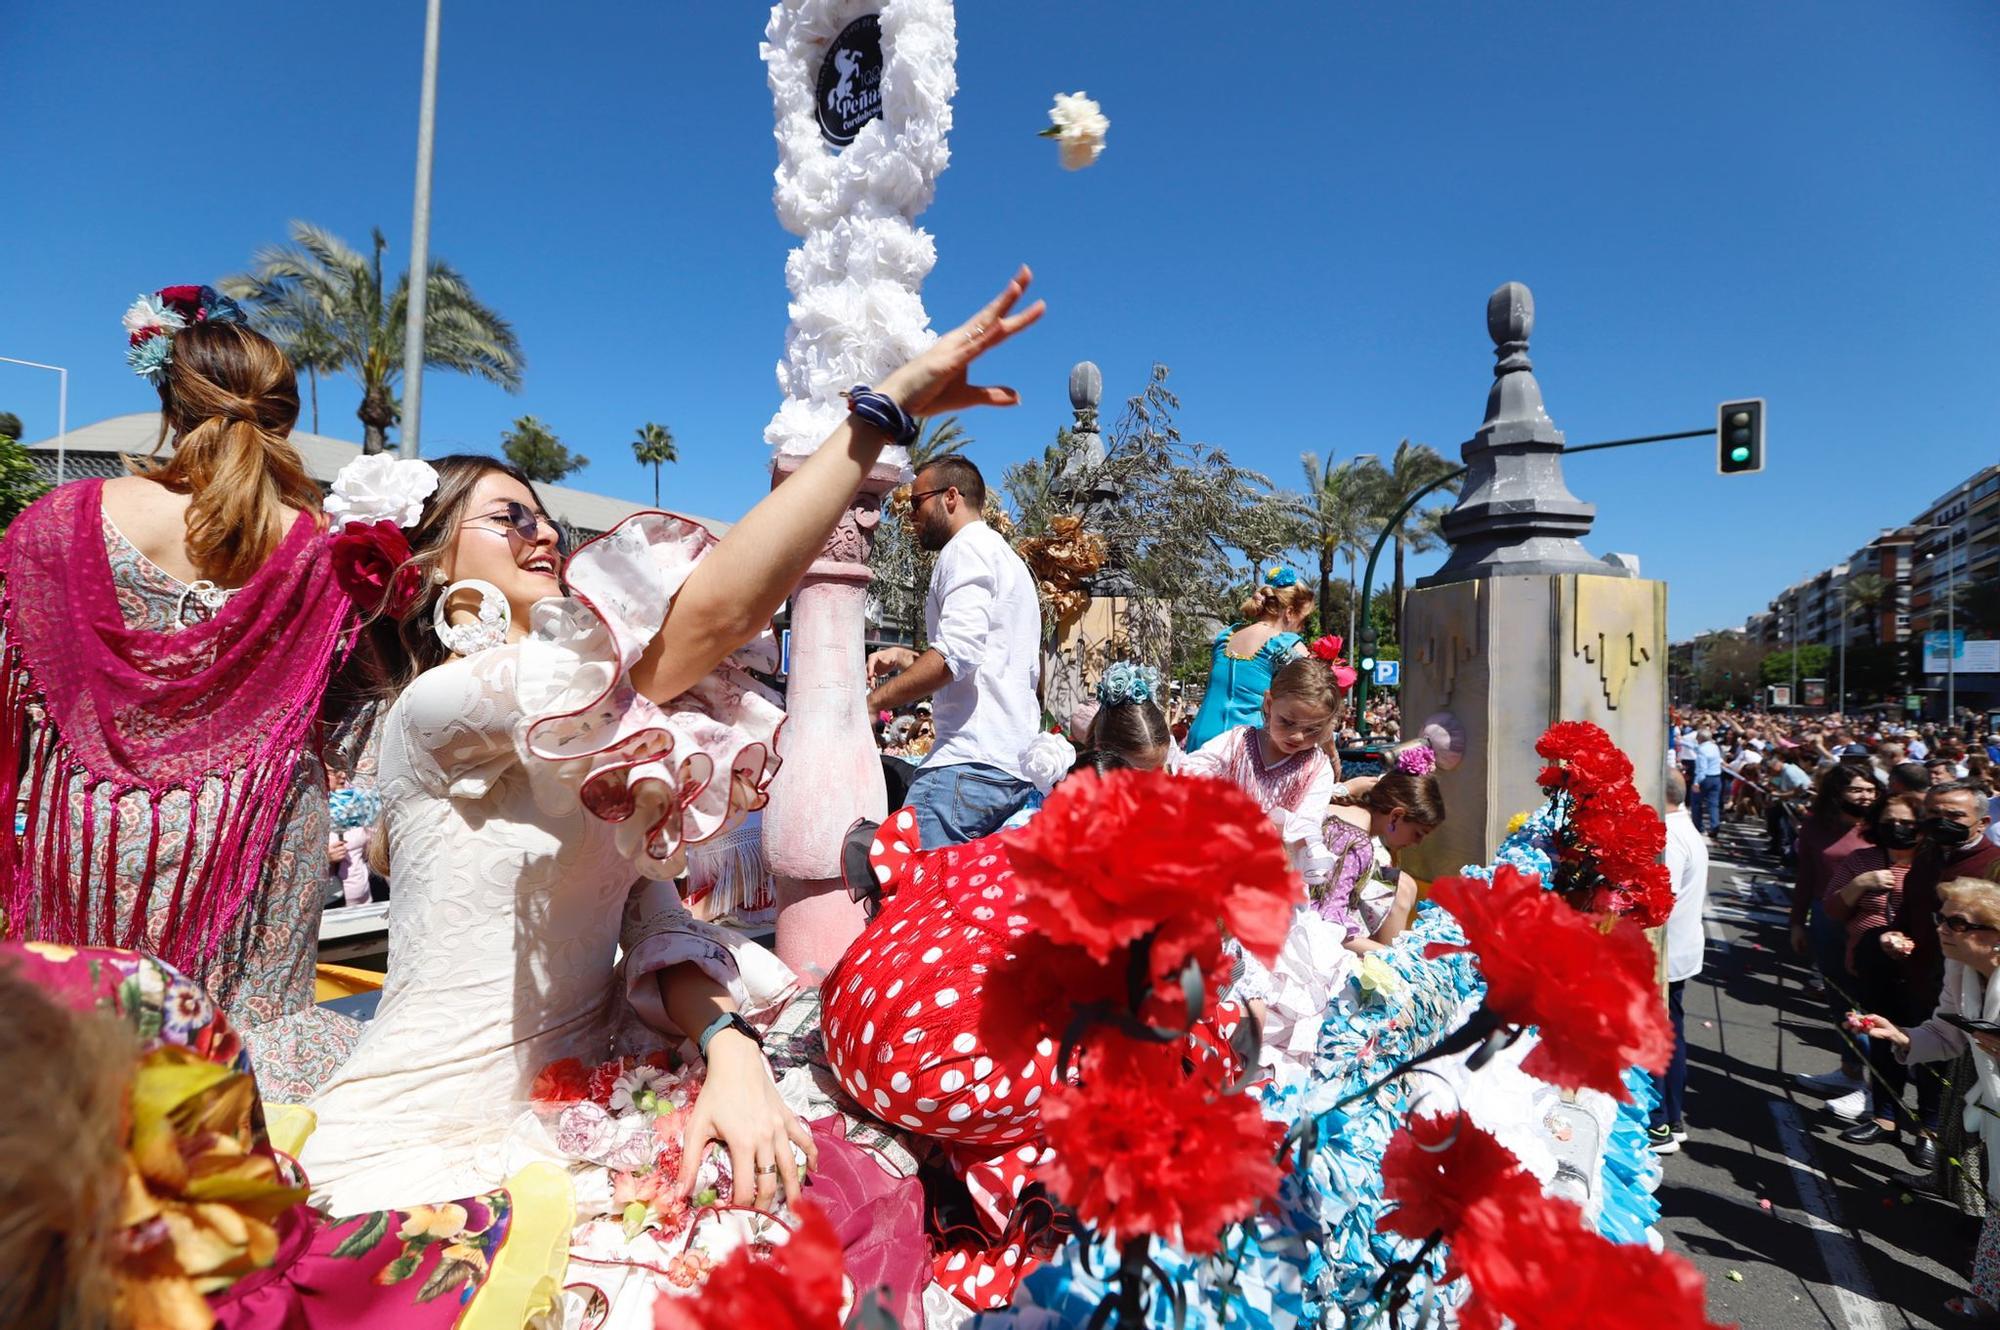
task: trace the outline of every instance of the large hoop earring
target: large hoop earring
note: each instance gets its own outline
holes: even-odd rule
[[[489,582],[478,579],[466,579],[447,585],[438,597],[433,608],[433,631],[445,648],[457,656],[468,656],[505,644],[511,628],[511,607],[501,590]],[[480,607],[476,622],[459,625],[450,622],[447,607],[455,593],[474,589],[480,594]]]

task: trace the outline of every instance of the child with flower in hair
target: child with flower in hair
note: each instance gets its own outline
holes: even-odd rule
[[[1307,657],[1289,663],[1276,672],[1263,701],[1260,724],[1240,725],[1222,733],[1181,762],[1180,773],[1216,777],[1230,781],[1251,794],[1278,825],[1296,867],[1307,869],[1333,799],[1347,794],[1324,747],[1340,715],[1345,694],[1357,675],[1340,657],[1340,638],[1326,636],[1313,644]]]
[[[1313,906],[1321,916],[1344,928],[1349,950],[1360,954],[1395,941],[1407,925],[1416,901],[1417,883],[1394,865],[1398,853],[1419,843],[1444,820],[1445,810],[1435,773],[1436,755],[1422,743],[1398,751],[1384,776],[1351,782],[1322,828],[1323,864]]]

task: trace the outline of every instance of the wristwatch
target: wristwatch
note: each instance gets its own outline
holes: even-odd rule
[[[1349,786],[1344,782],[1335,782],[1331,788],[1331,798],[1335,801],[1343,801],[1350,796]]]
[[[765,1043],[757,1030],[738,1013],[728,1012],[716,1018],[701,1034],[697,1042],[702,1057],[706,1060],[708,1047],[713,1037],[725,1029],[734,1029],[749,1039],[761,1049]]]

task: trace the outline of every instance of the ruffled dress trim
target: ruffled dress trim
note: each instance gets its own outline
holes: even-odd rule
[[[637,514],[572,554],[564,574],[572,595],[543,601],[533,611],[532,634],[521,644],[519,689],[525,717],[516,737],[522,758],[565,767],[559,783],[576,790],[584,810],[615,828],[619,849],[643,876],[668,881],[684,873],[687,848],[715,839],[768,801],[768,788],[778,769],[777,740],[785,716],[776,699],[732,659],[663,707],[642,696],[631,683],[630,672],[664,622],[675,597],[696,565],[717,543],[710,533],[691,521],[661,512]]]

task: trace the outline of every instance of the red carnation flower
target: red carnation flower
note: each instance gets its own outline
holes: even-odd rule
[[[1033,927],[1055,941],[1077,945],[1102,962],[1167,921],[1181,918],[1221,922],[1252,954],[1267,962],[1274,958],[1304,891],[1271,821],[1245,792],[1220,779],[1171,777],[1158,772],[1116,771],[1101,776],[1087,771],[1064,782],[1029,825],[1009,838],[1011,864],[1026,888],[1022,911]]]
[[[1541,1195],[1540,1183],[1522,1168],[1519,1159],[1498,1140],[1463,1117],[1443,1118],[1412,1115],[1391,1140],[1381,1163],[1385,1197],[1396,1207],[1378,1220],[1377,1229],[1421,1242],[1437,1231],[1451,1239],[1469,1223],[1473,1206],[1485,1201],[1513,1208]]]
[[[1467,946],[1433,946],[1431,955],[1471,950],[1487,983],[1485,1007],[1506,1024],[1539,1027],[1539,1043],[1522,1063],[1524,1071],[1565,1088],[1594,1088],[1629,1101],[1622,1073],[1634,1064],[1658,1073],[1672,1052],[1672,1036],[1654,980],[1656,960],[1652,946],[1634,922],[1582,914],[1541,887],[1539,879],[1502,864],[1490,883],[1468,878],[1445,878],[1434,884],[1430,897],[1457,918],[1467,937]]]
[[[563,1107],[588,1097],[589,1074],[577,1058],[567,1058],[549,1064],[536,1075],[530,1091],[530,1101],[538,1107],[553,1108]]]
[[[366,613],[384,612],[391,617],[400,617],[414,601],[422,588],[422,569],[411,561],[412,553],[406,537],[392,521],[384,520],[369,524],[351,522],[331,541],[331,562],[335,579],[357,608]]]
[[[1510,1151],[1470,1121],[1412,1117],[1392,1140],[1382,1162],[1386,1196],[1397,1207],[1377,1222],[1380,1229],[1420,1241],[1440,1232],[1447,1243],[1447,1273],[1467,1278],[1473,1292],[1457,1318],[1463,1330],[1498,1330],[1504,1320],[1520,1330],[1567,1330],[1584,1325],[1629,1330],[1658,1330],[1661,1326],[1714,1330],[1705,1315],[1703,1281],[1686,1261],[1637,1246],[1615,1244],[1585,1227],[1579,1207],[1547,1197]]]
[[[1276,1194],[1281,1174],[1275,1153],[1283,1128],[1264,1118],[1256,1101],[1247,1095],[1211,1095],[1186,1078],[1179,1045],[1142,1045],[1126,1039],[1109,1039],[1087,1059],[1085,1084],[1057,1087],[1041,1103],[1047,1143],[1055,1153],[1042,1172],[1054,1194],[1104,1237],[1116,1240],[1143,1234],[1161,1236],[1196,1254],[1216,1252],[1224,1227],[1253,1215]]]
[[[797,1208],[800,1225],[783,1245],[762,1256],[750,1243],[739,1247],[711,1273],[697,1297],[661,1297],[655,1304],[656,1330],[738,1330],[749,1325],[761,1330],[839,1330],[845,1288],[840,1238],[829,1219],[811,1202],[801,1202]]]

